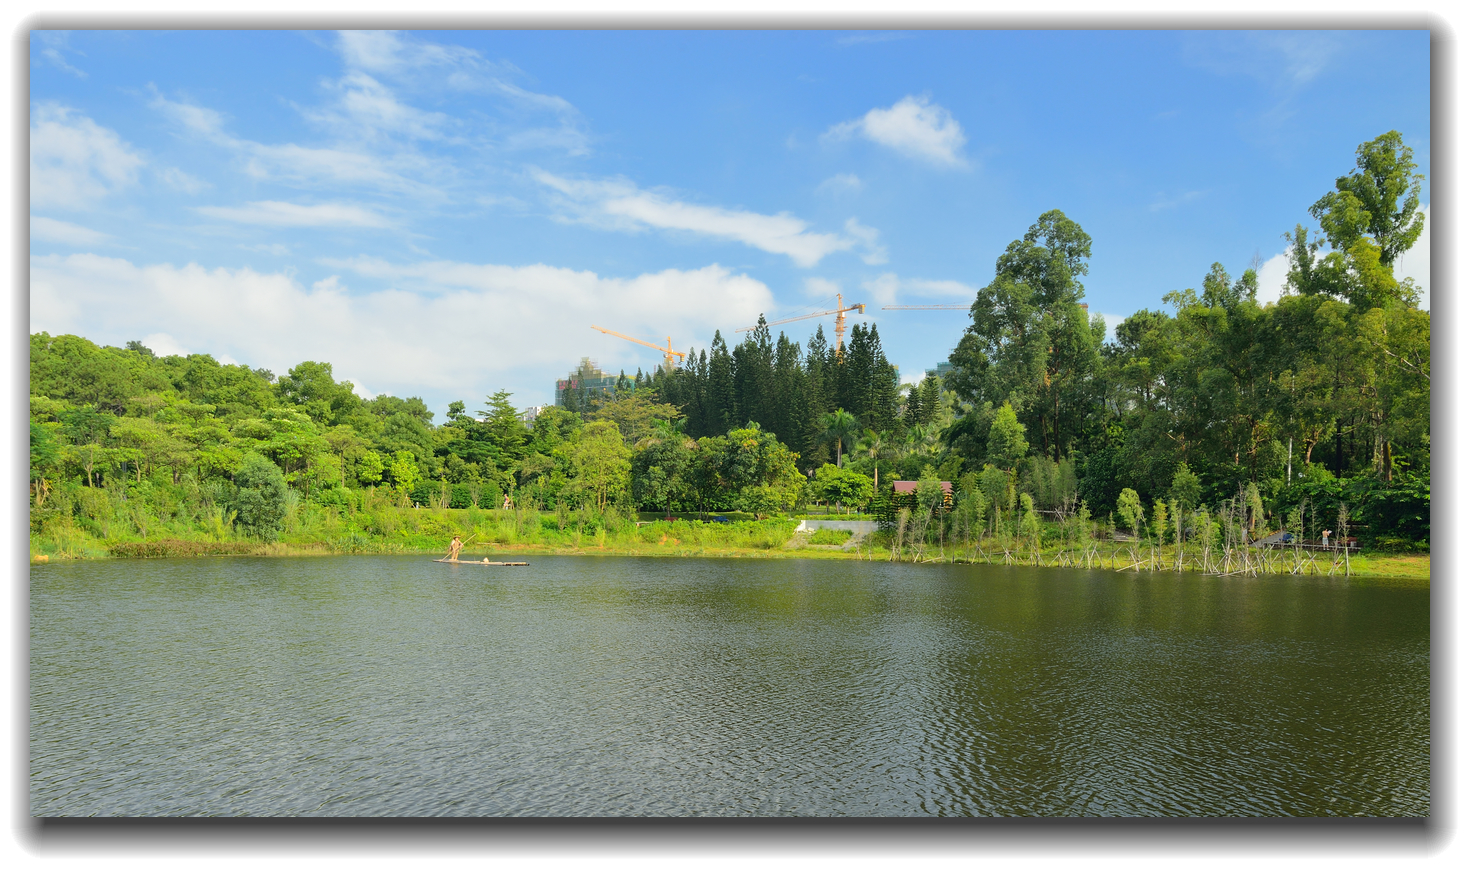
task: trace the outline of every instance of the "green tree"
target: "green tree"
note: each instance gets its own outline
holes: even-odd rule
[[[571,454],[571,460],[576,472],[576,482],[592,499],[600,510],[605,509],[610,501],[616,501],[625,495],[628,489],[631,468],[629,452],[616,425],[610,421],[595,421],[586,425]]]
[[[1199,479],[1186,463],[1180,462],[1176,468],[1169,492],[1170,497],[1178,501],[1181,507],[1187,510],[1196,507],[1201,497],[1201,487]]]
[[[419,468],[412,454],[404,449],[396,452],[388,463],[388,470],[394,486],[397,491],[404,496],[408,496],[419,481]]]
[[[1412,246],[1422,232],[1425,217],[1419,211],[1419,194],[1424,177],[1414,172],[1413,150],[1404,144],[1399,131],[1390,131],[1358,146],[1356,172],[1337,179],[1335,189],[1312,205],[1310,212],[1319,222],[1334,248],[1346,254],[1364,235],[1370,238],[1378,250],[1378,257],[1383,267],[1389,267]]]
[[[676,503],[682,507],[687,500],[690,489],[687,476],[692,460],[692,451],[697,445],[683,434],[684,421],[664,421],[654,421],[652,434],[639,444],[631,458],[631,489],[635,505],[640,508],[664,510],[666,514],[671,514]]]
[[[231,504],[239,526],[248,534],[266,541],[276,541],[280,536],[288,509],[287,485],[283,473],[273,462],[258,454],[250,454],[232,476],[236,490]]]
[[[827,502],[836,504],[839,511],[845,506],[851,509],[864,507],[871,501],[874,495],[873,484],[862,474],[851,470],[841,469],[832,464],[825,464],[815,471],[811,484],[811,489],[814,494]]]
[[[30,464],[29,475],[37,507],[41,507],[50,491],[50,481],[47,477],[61,461],[61,453],[50,429],[32,420],[30,424]]]
[[[487,409],[478,412],[484,419],[484,431],[487,439],[495,448],[494,461],[499,468],[510,468],[525,455],[523,449],[530,437],[519,413],[509,402],[511,394],[502,389],[487,398]]]
[[[998,468],[1010,472],[1014,471],[1026,457],[1029,447],[1024,430],[1010,404],[1005,402],[996,413],[990,428],[987,443],[989,462]]]
[[[339,423],[362,404],[351,381],[336,382],[333,377],[331,363],[301,362],[276,382],[276,392],[281,398],[298,407],[314,421],[323,425]]]
[[[354,475],[362,485],[374,485],[381,481],[386,464],[381,456],[376,450],[368,449],[361,452],[357,459]]]
[[[1131,531],[1136,538],[1139,534],[1139,529],[1145,521],[1145,513],[1138,493],[1131,488],[1124,488],[1119,495],[1116,506],[1119,517],[1127,529]]]
[[[965,401],[1009,402],[1021,419],[1037,430],[1041,451],[1059,461],[1084,421],[1088,382],[1095,368],[1104,329],[1100,321],[1089,321],[1080,305],[1084,289],[1078,278],[1087,273],[1092,241],[1079,225],[1055,209],[1042,215],[1021,240],[1013,241],[996,261],[996,279],[978,292],[971,310],[972,323],[950,360],[956,368],[945,381]]]
[[[658,421],[670,422],[679,418],[680,412],[675,406],[658,402],[652,390],[641,390],[597,401],[592,404],[587,420],[608,420],[616,424],[625,441],[632,445],[656,434]]]
[[[850,445],[859,434],[861,428],[857,418],[841,408],[823,415],[819,419],[821,430],[819,437],[820,442],[836,441],[836,454],[839,468],[842,460],[842,447],[845,440]]]

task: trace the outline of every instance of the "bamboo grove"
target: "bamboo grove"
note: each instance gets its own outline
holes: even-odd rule
[[[418,398],[362,399],[324,363],[305,361],[281,376],[204,356],[156,356],[140,343],[108,348],[74,336],[31,336],[31,521],[33,538],[54,545],[68,532],[111,546],[156,540],[309,539],[323,531],[388,539],[415,508],[537,511],[564,528],[658,512],[662,517],[736,511],[759,517],[824,508],[883,520],[887,555],[1052,563],[1125,565],[1232,572],[1332,562],[1300,551],[1263,554],[1250,543],[1284,529],[1302,545],[1326,529],[1382,550],[1428,550],[1430,490],[1430,322],[1414,279],[1395,277],[1394,264],[1423,231],[1412,150],[1392,131],[1359,147],[1354,167],[1305,212],[1312,220],[1285,235],[1290,266],[1284,290],[1261,290],[1257,264],[1234,276],[1219,262],[1205,269],[1199,287],[1171,291],[1113,328],[1082,306],[1092,238],[1061,210],[1048,211],[996,256],[994,278],[975,294],[968,327],[953,345],[948,372],[902,386],[874,325],[858,324],[839,351],[819,329],[803,344],[761,324],[731,347],[718,331],[707,350],[691,350],[682,369],[627,378],[607,395],[575,395],[525,425],[506,392],[490,393],[478,412],[453,402],[440,423]],[[895,480],[918,482],[913,492],[893,495]]]

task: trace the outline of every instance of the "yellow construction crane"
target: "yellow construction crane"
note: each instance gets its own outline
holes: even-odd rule
[[[677,367],[673,358],[678,357],[680,366],[686,354],[673,349],[671,340],[671,336],[666,338],[667,348],[632,337],[616,331],[593,325],[592,328],[603,333],[615,336],[625,340],[661,351],[665,354],[665,360],[666,370],[671,373]]]
[[[767,326],[776,325],[818,317],[836,314],[835,329],[835,347],[837,358],[841,361],[843,354],[843,340],[846,329],[846,312],[856,310],[861,314],[865,312],[865,304],[860,303],[843,307],[841,294],[837,293],[837,299],[838,307],[834,310],[829,310],[767,322]],[[758,326],[748,326],[734,331],[741,332],[754,330]]]

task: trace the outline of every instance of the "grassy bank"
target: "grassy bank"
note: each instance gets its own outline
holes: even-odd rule
[[[149,532],[118,525],[104,529],[88,521],[56,521],[30,536],[31,555],[54,559],[226,555],[384,554],[442,554],[455,534],[466,542],[465,556],[511,551],[573,553],[593,552],[654,554],[767,552],[781,550],[791,540],[797,519],[735,520],[723,524],[684,520],[639,522],[617,512],[566,511],[555,513],[469,509],[420,509],[385,506],[355,513],[329,508],[297,508],[288,522],[282,540],[268,542],[244,539],[231,527],[155,527]]]
[[[882,532],[843,552],[827,538],[793,538],[798,517],[710,523],[687,520],[638,522],[614,512],[599,515],[583,512],[555,514],[526,510],[520,511],[391,508],[353,515],[327,508],[294,519],[280,542],[241,540],[234,531],[138,534],[125,532],[112,539],[72,522],[31,535],[32,558],[52,560],[114,557],[295,556],[354,554],[413,554],[442,556],[450,539],[457,534],[467,541],[462,558],[494,557],[503,554],[716,557],[823,557],[870,560],[894,560],[890,537]],[[1354,577],[1393,579],[1427,585],[1430,574],[1430,555],[1366,553],[1352,557]],[[982,552],[907,545],[902,562],[960,562],[1004,564],[1002,550],[987,540]],[[1091,568],[1122,569],[1134,564],[1126,550],[1111,548],[1095,554],[1089,562]],[[1034,558],[1012,557],[1014,565],[1068,565],[1049,548]],[[1310,574],[1324,574],[1331,562],[1324,558]]]

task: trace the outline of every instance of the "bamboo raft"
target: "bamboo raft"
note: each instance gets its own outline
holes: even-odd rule
[[[522,561],[506,562],[500,562],[484,560],[479,560],[481,561],[443,558],[441,559],[435,559],[434,562],[466,565],[483,566],[529,566],[529,562]]]

